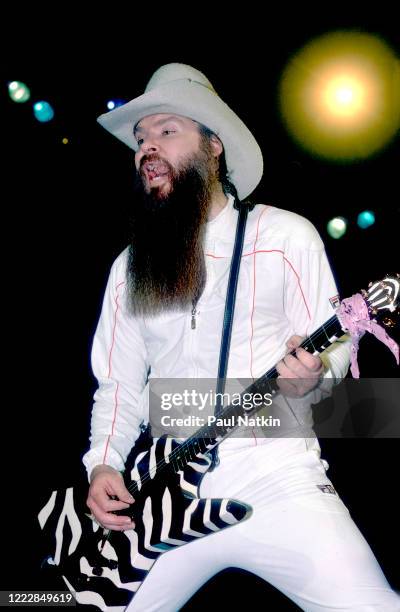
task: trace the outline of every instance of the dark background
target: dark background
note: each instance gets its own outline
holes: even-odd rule
[[[28,589],[42,584],[36,572],[40,544],[34,518],[42,498],[50,489],[71,484],[80,467],[80,456],[86,451],[93,383],[88,355],[111,262],[126,245],[133,172],[133,152],[99,127],[95,117],[106,111],[105,102],[114,96],[128,100],[141,94],[155,68],[172,61],[188,63],[203,71],[223,98],[253,131],[264,153],[265,175],[253,198],[306,215],[322,234],[342,298],[347,297],[388,272],[398,270],[400,135],[383,151],[363,163],[339,164],[321,160],[303,151],[291,140],[279,117],[276,94],[280,75],[293,53],[317,35],[343,28],[378,34],[400,56],[400,41],[394,15],[381,9],[380,17],[351,17],[339,9],[336,15],[306,17],[301,10],[278,19],[261,18],[261,13],[231,11],[232,23],[224,18],[217,24],[212,13],[179,11],[176,15],[167,7],[129,13],[121,6],[110,11],[101,27],[94,21],[82,22],[79,14],[66,21],[63,13],[43,30],[26,21],[26,32],[3,53],[1,102],[4,181],[3,198],[3,343],[6,368],[3,414],[6,481],[3,524],[9,573],[3,588]],[[397,489],[398,439],[322,440],[323,456],[331,463],[330,477],[374,551],[391,584],[399,590]],[[198,594],[185,609],[197,610],[212,596],[221,594],[233,610],[241,597],[261,598],[270,609],[296,609],[268,586],[250,575],[226,572]],[[359,358],[362,377],[397,377],[399,371],[390,352],[373,338],[363,338]],[[13,104],[7,97],[6,83],[18,79],[29,85],[33,99],[25,104]],[[326,222],[334,215],[344,215],[351,223],[345,238],[335,241],[326,234]],[[52,122],[40,125],[33,117],[30,101],[48,100],[57,114]],[[356,226],[357,214],[366,208],[376,211],[375,226],[363,231]],[[71,142],[64,146],[60,140],[66,136]],[[398,327],[391,334],[399,340]]]

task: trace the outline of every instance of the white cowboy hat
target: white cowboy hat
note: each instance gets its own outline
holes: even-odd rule
[[[123,142],[136,151],[138,147],[133,131],[134,126],[144,117],[155,114],[167,113],[185,116],[203,124],[218,136],[223,144],[224,148],[229,178],[236,187],[240,199],[247,197],[255,188],[261,179],[263,171],[263,160],[260,148],[252,134],[241,120],[217,94],[208,79],[199,71],[188,65],[177,63],[171,63],[161,67],[154,73],[147,86],[144,94],[117,108],[98,117],[98,122],[107,130]]]

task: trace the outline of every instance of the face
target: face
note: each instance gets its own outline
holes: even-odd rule
[[[183,116],[164,114],[157,114],[143,118],[135,127],[134,132],[139,148],[135,155],[135,166],[141,177],[145,191],[149,193],[153,190],[163,197],[169,194],[171,187],[171,173],[180,169],[186,159],[199,152],[200,136],[198,124],[194,121]],[[212,150],[216,160],[223,149],[219,140],[215,138],[211,142]]]

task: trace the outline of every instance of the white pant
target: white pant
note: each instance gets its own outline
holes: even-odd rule
[[[223,443],[220,449],[221,465],[204,477],[200,491],[202,497],[230,497],[249,503],[253,508],[253,515],[242,523],[173,550],[160,556],[128,607],[129,612],[177,612],[193,594],[216,573],[228,567],[236,567],[248,570],[261,577],[277,588],[304,610],[311,612],[334,610],[360,612],[400,612],[400,597],[391,590],[370,548],[354,523],[340,498],[329,489],[321,490],[317,485],[331,485],[316,451],[306,450],[304,440],[298,440],[292,445],[287,458],[281,461],[280,467],[271,471],[271,449],[267,446],[248,447],[235,451],[223,452]],[[276,444],[284,448],[285,440],[276,440]]]

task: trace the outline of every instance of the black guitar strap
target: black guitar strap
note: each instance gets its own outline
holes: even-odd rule
[[[228,361],[235,304],[237,285],[244,240],[245,229],[247,220],[248,212],[254,208],[255,204],[248,201],[239,201],[236,197],[234,206],[239,212],[235,240],[232,257],[225,306],[220,351],[216,392],[216,397],[215,416],[217,416],[222,412],[223,406],[222,399],[225,388]],[[212,458],[212,462],[209,469],[211,472],[219,463],[218,450],[218,446],[213,449],[209,453]]]

